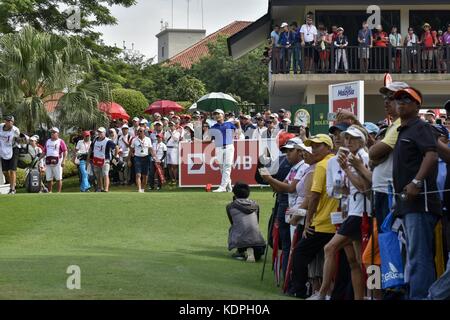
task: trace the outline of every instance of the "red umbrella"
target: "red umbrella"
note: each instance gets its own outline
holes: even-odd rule
[[[130,117],[122,106],[114,102],[100,102],[98,106],[99,110],[106,113],[112,120],[118,119],[122,119],[129,120]]]
[[[170,112],[180,112],[184,110],[184,108],[175,102],[174,101],[166,100],[161,100],[155,102],[149,106],[147,110],[145,110],[145,113],[150,114],[159,113],[163,115],[167,115]]]

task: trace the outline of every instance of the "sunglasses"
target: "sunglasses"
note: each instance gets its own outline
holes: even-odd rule
[[[410,97],[405,95],[406,96],[401,96],[395,99],[397,103],[402,104],[410,104],[416,100],[411,99]]]
[[[383,99],[386,100],[391,101],[395,100],[393,96],[391,95],[383,95]]]

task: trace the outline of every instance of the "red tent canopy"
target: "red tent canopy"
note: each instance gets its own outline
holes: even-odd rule
[[[100,102],[98,106],[99,110],[106,113],[112,120],[118,119],[122,119],[129,120],[130,117],[122,106],[114,102]]]
[[[150,114],[159,113],[163,115],[167,115],[170,112],[180,112],[184,110],[184,108],[175,102],[174,101],[166,100],[162,100],[152,103],[145,111],[145,113]]]

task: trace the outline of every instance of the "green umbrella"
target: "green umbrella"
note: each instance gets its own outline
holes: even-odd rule
[[[232,111],[236,111],[238,102],[234,98],[229,95],[222,93],[217,93],[213,92],[206,95],[201,98],[197,102],[197,109],[205,111],[211,112],[217,109],[221,109],[225,112]]]

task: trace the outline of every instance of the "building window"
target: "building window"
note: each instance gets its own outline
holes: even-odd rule
[[[164,59],[165,53],[165,47],[162,47],[162,54],[161,54]]]

